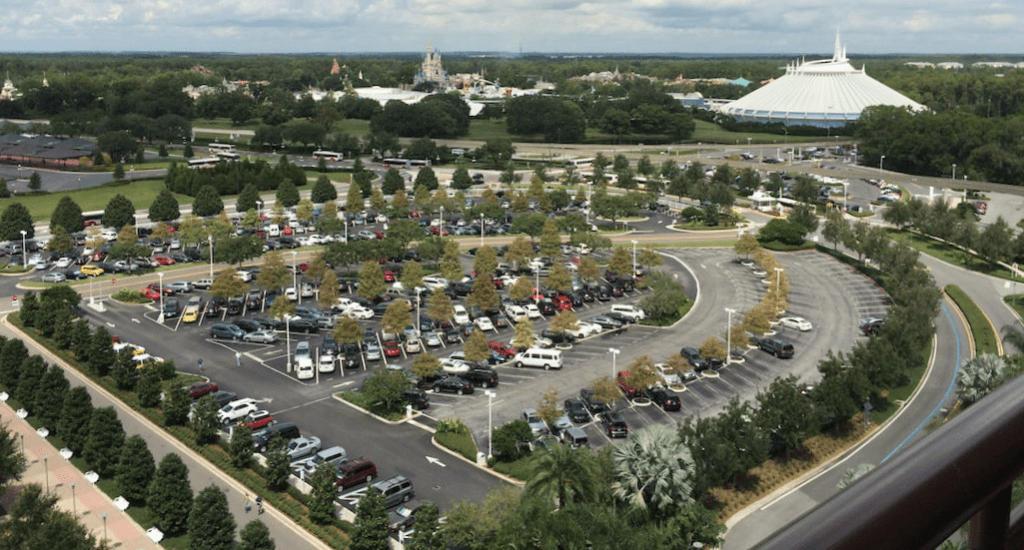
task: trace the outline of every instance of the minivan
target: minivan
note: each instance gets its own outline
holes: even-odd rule
[[[611,311],[629,318],[634,322],[642,320],[646,317],[645,313],[642,308],[631,304],[615,304],[611,306]]]
[[[304,466],[302,473],[304,478],[310,477],[321,463],[328,463],[335,467],[347,461],[347,454],[345,449],[340,446],[334,446],[327,449],[321,450],[308,461]]]
[[[561,350],[534,348],[529,348],[515,357],[515,366],[519,368],[526,366],[538,368],[544,368],[545,370],[556,369],[561,369],[563,365],[563,359]]]
[[[294,364],[297,378],[301,380],[312,379],[315,375],[314,368],[309,341],[303,341],[298,343],[295,349]]]
[[[383,497],[385,508],[392,508],[415,497],[414,488],[412,482],[402,475],[399,475],[394,477],[374,483],[370,488],[380,493]]]
[[[581,428],[573,426],[563,431],[561,437],[563,442],[574,448],[583,447],[590,447],[588,438],[586,432]]]
[[[263,429],[253,434],[252,437],[254,448],[261,453],[266,453],[269,442],[275,435],[279,435],[286,443],[292,439],[301,437],[301,433],[297,425],[291,422],[282,422]]]
[[[215,323],[210,328],[210,336],[214,339],[220,339],[222,338],[240,340],[245,335],[245,331],[233,324],[225,323]]]

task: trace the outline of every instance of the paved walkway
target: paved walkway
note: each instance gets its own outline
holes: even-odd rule
[[[100,541],[107,540],[109,547],[136,550],[157,550],[162,548],[148,538],[144,529],[127,514],[116,507],[112,499],[87,480],[84,474],[60,455],[59,451],[46,439],[40,436],[27,421],[20,418],[7,402],[0,402],[0,415],[10,431],[22,439],[27,465],[27,469],[20,483],[16,481],[0,500],[5,509],[10,507],[23,487],[29,484],[37,484],[45,490],[49,485],[49,491],[58,497],[57,508],[78,515],[79,521]]]

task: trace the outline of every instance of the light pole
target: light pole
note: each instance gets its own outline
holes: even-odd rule
[[[27,268],[27,251],[26,240],[27,230],[21,230],[20,233],[22,237],[23,243],[22,251],[23,261],[23,268]]]
[[[952,177],[951,179],[955,180],[956,178],[956,166],[957,166],[954,162],[952,165]]]
[[[774,269],[777,275],[776,289],[776,317],[779,313],[779,301],[781,297],[781,290],[780,286],[781,274],[784,270],[783,268],[779,267],[775,267]]]
[[[75,492],[77,483],[71,481],[70,486],[72,490],[72,494],[73,514],[77,519],[77,506]]]
[[[752,138],[751,137],[747,137],[748,144],[748,148],[747,152],[749,155],[750,151],[750,146]]]
[[[534,294],[535,304],[539,303],[540,290],[539,279],[539,270],[540,272],[539,265],[535,270],[535,290]]]
[[[880,181],[882,179],[882,175],[884,159],[886,158],[884,154],[880,156],[879,169],[879,177]]]
[[[444,208],[442,205],[440,208],[440,219],[439,236],[443,237],[444,235]]]
[[[845,181],[842,184],[844,188],[844,204],[843,211],[846,212],[848,211],[847,199],[849,182]]]
[[[212,280],[214,276],[213,263],[213,248],[212,235],[208,235],[209,250],[210,264],[210,277]]]
[[[612,365],[612,380],[614,380],[616,375],[616,361],[617,355],[622,351],[616,348],[609,348],[609,353],[611,353],[613,358]]]
[[[480,247],[482,248],[484,245],[484,215],[482,212],[480,215]]]
[[[262,208],[263,202],[260,200],[255,201],[258,209],[258,217],[262,222]]]
[[[48,471],[48,456],[44,456],[43,458],[44,462],[44,467],[46,483],[46,494],[49,495],[50,489],[49,490]]]
[[[286,371],[290,373],[292,370],[292,365],[290,353],[290,315],[286,313],[284,316],[286,323]]]
[[[494,391],[490,390],[485,390],[485,394],[488,398],[488,459],[493,457],[491,440],[493,435],[493,418],[492,414],[493,400],[496,395]]]
[[[420,300],[421,291],[421,287],[416,287],[416,295],[417,299],[416,304],[416,334],[418,338],[421,334],[421,325],[420,306],[421,298]]]
[[[731,308],[724,308],[728,315],[727,328],[727,348],[726,367],[731,363],[731,317],[735,310]]]
[[[637,268],[636,259],[636,248],[638,241],[632,239],[632,262],[633,272],[631,276],[636,277]]]
[[[293,250],[291,253],[293,257],[293,289],[296,295],[296,298],[301,305],[301,294],[297,286],[297,252]]]
[[[164,273],[158,273],[159,281],[160,307],[159,323],[163,323],[164,319],[164,308],[163,287],[162,280],[163,282]]]
[[[107,512],[102,512],[101,515],[103,521],[104,529],[104,545],[106,546],[108,542],[107,533],[107,524],[106,526],[107,521],[106,521],[108,516]]]

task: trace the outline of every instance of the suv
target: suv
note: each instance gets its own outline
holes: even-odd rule
[[[696,348],[690,347],[683,347],[680,351],[680,355],[689,362],[689,364],[693,367],[695,372],[701,372],[709,368],[708,362],[702,358],[700,353]]]
[[[219,410],[217,414],[218,420],[226,424],[240,420],[250,413],[256,411],[258,407],[254,399],[248,398],[244,398],[230,402]]]
[[[284,422],[267,427],[252,434],[252,438],[254,447],[259,453],[266,453],[270,440],[276,435],[280,435],[286,442],[301,437],[301,433],[297,425],[291,422]]]
[[[360,458],[346,462],[338,466],[338,470],[336,482],[336,486],[341,489],[346,489],[353,486],[368,482],[377,477],[377,469],[375,464],[371,461]]]
[[[794,354],[794,347],[790,342],[778,339],[764,339],[759,341],[757,345],[760,349],[780,358],[791,358]]]
[[[603,414],[601,422],[606,433],[609,438],[620,437],[628,437],[628,427],[621,413],[617,411],[608,411]]]
[[[383,497],[385,508],[392,508],[403,502],[409,501],[415,496],[414,489],[412,482],[404,476],[400,475],[394,477],[376,482],[371,486],[371,490],[379,492]]]
[[[216,339],[224,338],[229,339],[240,340],[245,335],[245,331],[236,325],[227,323],[215,323],[210,328],[210,334],[211,338]]]
[[[429,408],[429,398],[424,390],[417,388],[411,388],[403,391],[403,397],[405,401],[411,405],[413,409],[420,410]]]
[[[498,373],[493,369],[471,369],[471,370],[459,376],[477,387],[492,388],[498,386]]]
[[[608,404],[605,403],[595,398],[593,389],[589,388],[582,388],[580,391],[580,397],[587,409],[592,415],[597,415],[603,413],[608,410]]]

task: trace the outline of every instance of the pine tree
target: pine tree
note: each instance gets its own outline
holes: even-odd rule
[[[337,494],[337,490],[335,485],[337,468],[330,463],[324,462],[319,464],[311,477],[310,482],[312,487],[308,506],[309,510],[309,517],[312,522],[319,524],[328,524],[334,517],[334,499]]]
[[[83,449],[82,455],[91,468],[104,477],[111,477],[115,472],[125,438],[123,427],[112,406],[94,410],[87,427],[88,436]]]
[[[27,467],[25,455],[21,451],[21,446],[18,442],[19,438],[17,434],[10,430],[6,424],[0,424],[0,488],[7,489],[10,482],[21,478]]]
[[[15,389],[13,393],[26,409],[35,414],[38,414],[38,409],[35,402],[36,392],[41,383],[42,379],[45,374],[47,366],[44,360],[40,356],[32,355],[22,361]]]
[[[358,502],[355,521],[350,532],[351,540],[348,550],[389,550],[389,518],[383,502],[383,497],[379,491],[368,491]]]
[[[160,371],[154,366],[150,366],[142,370],[142,373],[136,385],[136,392],[139,402],[142,407],[149,408],[157,407],[160,403],[160,398],[162,389]]]
[[[22,299],[19,314],[22,324],[26,327],[35,327],[40,308],[39,301],[34,291],[27,291]]]
[[[122,495],[133,505],[143,505],[147,496],[148,487],[152,481],[156,471],[156,466],[154,458],[145,441],[140,435],[134,435],[125,440],[119,462],[116,469],[115,480]]]
[[[324,203],[328,201],[337,199],[338,195],[337,191],[333,183],[325,176],[320,176],[315,183],[311,191],[311,200],[315,203]]]
[[[416,517],[415,530],[411,538],[406,544],[407,550],[445,550],[446,543],[440,531],[439,518],[439,511],[436,505],[429,502],[425,502],[417,513]]]
[[[188,415],[191,409],[192,400],[189,396],[188,391],[184,388],[177,387],[167,391],[162,409],[164,426],[175,426],[184,425],[188,420]]]
[[[261,200],[258,189],[254,183],[247,183],[238,196],[236,202],[236,211],[243,212],[251,210],[259,210],[257,202]]]
[[[176,220],[180,217],[180,211],[178,201],[168,189],[163,189],[154,200],[149,209],[148,214],[149,219],[154,222],[168,222]]]
[[[122,228],[127,225],[134,225],[136,209],[132,202],[128,198],[121,194],[117,194],[109,201],[104,210],[102,222],[105,227]]]
[[[184,533],[193,503],[193,494],[189,481],[188,469],[177,454],[169,453],[161,460],[148,489],[146,500],[155,517],[155,523],[165,534],[173,536]]]
[[[28,351],[24,344],[21,340],[11,339],[6,342],[0,355],[0,384],[11,393],[13,393],[18,380],[20,366],[23,361],[28,358]]]
[[[103,377],[108,374],[116,358],[112,343],[112,339],[108,331],[104,326],[100,326],[93,333],[90,342],[88,358],[89,367],[92,372],[99,377]]]
[[[28,208],[19,202],[14,202],[9,204],[0,216],[0,240],[13,241],[21,242],[22,238],[21,231],[26,231],[25,238],[30,239],[34,237],[34,226],[32,216]]]
[[[87,428],[91,419],[93,408],[90,395],[84,386],[76,386],[70,389],[62,405],[60,416],[56,425],[58,433],[64,441],[66,446],[77,455],[81,454],[88,436]]]
[[[28,188],[32,191],[40,191],[42,182],[41,177],[38,172],[34,171],[33,172],[29,179]]]
[[[300,199],[300,194],[294,183],[290,180],[284,180],[279,186],[276,193],[276,201],[285,207],[291,207],[296,205]]]
[[[87,320],[82,317],[73,323],[71,337],[71,351],[79,361],[87,361],[91,342],[91,330]]]
[[[215,187],[211,185],[205,185],[197,191],[193,205],[193,214],[203,217],[208,216],[213,216],[224,210],[223,202]]]
[[[287,443],[280,435],[275,434],[268,443],[268,451],[266,455],[267,464],[264,474],[268,487],[273,490],[281,490],[287,487],[288,479],[290,475],[289,460],[286,447]]]
[[[193,431],[196,442],[201,445],[212,443],[217,438],[220,425],[217,415],[217,410],[214,402],[212,396],[208,395],[201,398],[196,405],[193,416],[190,422],[190,426]]]
[[[186,159],[190,159],[194,157],[194,151],[191,145],[191,144],[186,143],[184,147],[183,155]]]
[[[249,467],[252,461],[253,449],[252,429],[241,423],[233,428],[229,448],[232,465],[240,469],[244,469]]]
[[[51,235],[58,226],[63,227],[67,233],[75,233],[84,230],[84,220],[81,207],[68,195],[63,195],[54,209],[50,219]]]
[[[270,536],[270,532],[266,525],[260,520],[253,520],[246,524],[239,533],[240,541],[234,550],[276,550],[276,545],[274,541]]]
[[[125,391],[134,391],[139,379],[139,372],[136,364],[134,360],[134,349],[126,347],[120,350],[116,355],[114,364],[111,369],[111,375],[118,389]]]
[[[234,542],[235,521],[229,510],[226,496],[223,490],[214,485],[210,485],[200,491],[196,497],[188,516],[187,527],[190,540],[188,550],[231,550]]]
[[[56,365],[51,365],[46,370],[42,377],[36,390],[34,401],[35,405],[35,414],[47,426],[55,427],[60,418],[64,402],[70,390],[70,384],[64,374],[63,369]]]

